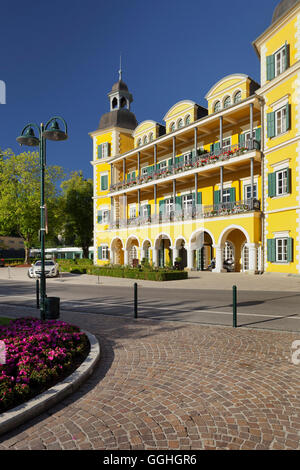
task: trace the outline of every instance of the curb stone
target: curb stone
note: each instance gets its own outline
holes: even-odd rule
[[[100,346],[96,337],[87,331],[82,330],[87,336],[90,343],[90,351],[84,362],[69,376],[65,379],[36,397],[12,409],[7,411],[0,415],[0,435],[4,434],[14,429],[23,424],[27,421],[46,411],[46,410],[55,405],[74,392],[81,386],[83,382],[87,380],[94,370],[100,357]]]

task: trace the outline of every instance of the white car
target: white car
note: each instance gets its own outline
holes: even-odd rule
[[[59,265],[53,261],[51,260],[45,260],[45,276],[48,277],[58,277],[59,275]],[[33,278],[40,277],[41,275],[41,261],[36,261],[36,263],[32,265],[31,266],[28,271],[28,277]]]

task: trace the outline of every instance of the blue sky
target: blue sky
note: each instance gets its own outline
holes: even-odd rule
[[[0,149],[10,147],[17,153],[21,151],[15,139],[28,122],[45,122],[55,114],[62,115],[68,123],[69,137],[68,141],[47,144],[47,164],[59,164],[69,171],[82,170],[85,177],[92,177],[92,141],[88,133],[97,129],[101,115],[110,110],[107,94],[118,79],[119,57],[122,52],[123,78],[134,98],[132,109],[139,123],[148,118],[161,122],[168,109],[179,100],[190,99],[206,107],[205,94],[223,76],[233,73],[246,73],[259,82],[259,62],[251,43],[270,25],[274,8],[279,0],[253,0],[249,2],[233,0],[208,2],[200,0],[122,0],[107,1],[99,0],[53,0],[46,2],[39,0],[10,0],[1,3],[1,26],[0,30],[1,58],[0,79],[7,83],[7,105],[0,105]]]

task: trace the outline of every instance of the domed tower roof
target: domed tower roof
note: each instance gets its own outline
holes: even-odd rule
[[[109,128],[116,127],[133,130],[137,127],[138,123],[134,114],[130,110],[130,105],[133,100],[132,94],[129,92],[128,87],[122,79],[122,72],[120,69],[119,74],[119,80],[113,85],[111,90],[108,94],[110,102],[110,112],[106,113],[101,117],[98,129],[105,129]]]
[[[298,3],[300,3],[300,1],[298,0],[282,0],[277,6],[274,11],[272,19],[272,24],[276,22],[278,20],[293,7]]]
[[[128,87],[124,81],[120,80],[114,84],[111,91],[113,92],[120,91],[127,91],[128,93]]]

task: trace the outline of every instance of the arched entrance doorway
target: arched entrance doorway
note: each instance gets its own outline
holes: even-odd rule
[[[224,261],[229,260],[234,260],[234,272],[240,272],[248,269],[247,268],[249,257],[249,253],[247,250],[246,244],[249,240],[248,234],[243,230],[236,227],[232,227],[227,229],[221,237],[220,243],[222,256],[222,268],[224,265]]]
[[[135,237],[131,237],[127,240],[126,247],[126,255],[125,264],[127,264],[130,266],[135,266],[139,264],[138,253],[139,242]]]
[[[165,267],[167,264],[172,263],[172,243],[169,237],[165,234],[160,234],[157,238],[155,242],[156,258],[156,265],[159,267]]]
[[[176,240],[175,245],[173,260],[173,265],[175,264],[176,258],[179,258],[180,260],[179,262],[182,268],[188,267],[187,266],[187,255],[186,242],[184,238],[180,238]]]
[[[191,239],[190,245],[193,252],[193,268],[199,271],[203,271],[207,270],[211,262],[213,255],[213,241],[211,236],[208,232],[204,231],[199,231],[194,234]]]
[[[124,263],[124,255],[123,244],[121,240],[122,239],[117,238],[113,240],[111,244],[111,254],[112,252],[111,261],[112,263],[118,265],[123,265]]]

